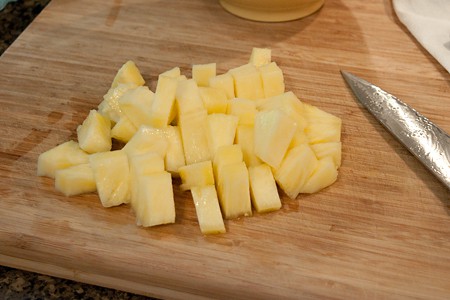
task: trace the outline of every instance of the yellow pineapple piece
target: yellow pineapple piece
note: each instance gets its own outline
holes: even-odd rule
[[[178,84],[178,79],[162,75],[160,75],[158,81],[154,97],[151,108],[150,121],[150,125],[161,128],[167,126],[171,122],[174,115],[173,111],[175,106],[175,97]]]
[[[274,172],[274,176],[276,181],[281,188],[291,199],[295,199],[302,189],[308,179],[316,168],[318,163],[318,161],[314,153],[307,143],[288,150],[286,155],[281,164],[280,167],[276,168]]]
[[[253,125],[255,120],[256,113],[257,113],[255,101],[251,100],[239,98],[235,98],[230,100],[229,101],[227,111],[228,114],[237,116],[239,119],[239,125]]]
[[[328,186],[334,183],[337,179],[338,174],[333,158],[329,156],[319,160],[317,165],[315,169],[306,182],[302,187],[300,191],[302,193],[315,193]]]
[[[239,163],[243,161],[243,153],[240,145],[234,144],[233,145],[223,146],[218,148],[214,156],[213,164],[213,168],[214,176],[216,183],[218,183],[219,179],[218,173],[219,174],[222,167],[226,165],[235,163]]]
[[[297,130],[296,130],[289,146],[288,149],[291,149],[296,147],[302,144],[309,143],[309,140],[306,134],[302,128],[297,128]]]
[[[233,77],[234,81],[235,95],[238,98],[242,98],[246,99],[253,100],[264,98],[264,91],[262,85],[261,76],[259,71],[253,64],[247,64],[230,70],[229,72]]]
[[[66,196],[72,196],[96,191],[96,185],[92,169],[88,163],[69,167],[64,169],[57,170],[55,173],[55,188]]]
[[[211,153],[208,145],[207,132],[206,130],[207,126],[207,114],[205,110],[200,110],[200,111],[187,114],[180,116],[179,127],[180,125],[181,135],[182,139],[185,158],[185,161],[187,165],[203,161],[211,160]]]
[[[131,122],[127,116],[123,115],[120,119],[113,127],[111,130],[111,137],[115,139],[123,142],[126,143],[130,140],[137,131],[137,127]]]
[[[119,106],[122,111],[129,119],[133,123],[136,128],[138,128],[142,125],[151,125],[150,119],[151,115],[151,108],[154,98],[154,93],[146,86],[141,86],[134,89],[129,90],[122,95],[118,100]]]
[[[264,92],[265,97],[271,97],[279,95],[285,93],[285,87],[283,73],[282,71],[274,61],[270,63],[260,67],[259,69],[261,76],[262,84]]]
[[[171,69],[164,72],[159,75],[164,76],[165,76],[173,78],[179,78],[181,75],[181,71],[179,67],[175,67]]]
[[[321,123],[309,123],[304,130],[311,144],[324,143],[335,142],[339,142],[341,139],[341,124]]]
[[[90,165],[93,171],[99,197],[103,206],[108,207],[115,206],[126,203],[129,203],[131,199],[129,167],[128,159],[126,153],[122,150],[115,150],[117,151],[102,152],[93,154],[89,156]]]
[[[225,92],[227,99],[231,99],[235,98],[234,80],[232,75],[229,73],[225,73],[216,76],[209,79],[209,87],[217,88],[222,90]]]
[[[180,188],[183,191],[190,190],[194,186],[199,186],[214,185],[214,177],[212,165],[212,161],[204,161],[201,162],[180,167],[178,171],[182,181]]]
[[[247,167],[243,161],[239,163],[227,164],[222,166],[218,174],[218,183],[219,187],[217,188],[220,204],[223,214],[226,219],[231,219],[243,216],[251,216],[252,212],[249,185],[249,177]]]
[[[175,223],[175,207],[173,190],[171,176],[169,172],[162,172],[152,173],[138,177],[137,182],[137,196],[133,203],[134,209],[137,219],[137,225],[147,227],[171,223]]]
[[[326,157],[331,157],[337,169],[341,166],[341,155],[342,151],[341,149],[342,145],[341,142],[331,142],[327,143],[322,143],[310,145],[312,149],[316,155],[316,157],[320,160]]]
[[[104,117],[95,110],[91,110],[87,118],[83,121],[82,125],[78,126],[77,131],[78,141],[80,148],[89,153],[92,153],[108,151],[110,150],[112,145],[111,138],[111,125],[110,120]]]
[[[232,145],[234,141],[237,127],[238,123],[238,117],[236,116],[224,114],[211,114],[207,116],[207,137],[209,148],[211,152],[211,157],[213,157],[218,148],[222,146],[228,145]]]
[[[216,63],[211,63],[207,64],[197,64],[192,66],[192,77],[196,82],[199,87],[203,86],[204,87],[209,86],[209,79],[216,76]]]
[[[255,154],[263,161],[272,167],[277,168],[280,164],[291,142],[297,128],[296,123],[283,112],[280,110],[270,110],[266,111],[258,112],[255,118],[254,133],[254,146]]]
[[[204,234],[212,234],[225,233],[226,231],[223,220],[219,204],[218,199],[217,193],[214,185],[209,185],[205,186],[194,186],[191,188],[191,192],[195,206],[197,216],[201,232]]]
[[[37,171],[37,176],[44,176],[52,178],[56,177],[55,176],[55,172],[58,170],[70,167],[75,165],[84,164],[89,162],[89,155],[84,151],[80,148],[78,143],[74,141],[69,141],[55,147],[40,154],[38,158]]]
[[[165,165],[166,171],[170,172],[174,176],[178,176],[178,172],[179,168],[185,165],[185,159],[183,145],[180,130],[178,126],[168,126],[162,130],[168,142],[168,146],[165,158]]]
[[[145,84],[145,81],[136,65],[133,61],[127,61],[118,71],[112,83],[111,87],[114,88],[118,86],[120,84],[133,83],[138,86],[141,86]]]
[[[241,146],[244,161],[248,167],[253,166],[261,164],[262,162],[256,155],[254,149],[254,126],[250,125],[238,125],[236,133],[236,137],[235,142]]]
[[[168,151],[169,143],[163,132],[163,129],[154,128],[149,126],[142,125],[134,135],[129,141],[122,149],[128,156],[131,156],[148,152],[155,152],[159,154],[163,159]]]
[[[180,117],[193,112],[206,111],[205,107],[201,98],[200,95],[199,89],[196,83],[193,79],[183,80],[178,82],[176,93],[176,100],[177,110]]]
[[[250,60],[249,62],[255,66],[258,67],[268,64],[271,62],[271,49],[267,48],[256,48],[256,47],[252,49]]]
[[[218,88],[206,87],[199,87],[200,95],[208,114],[217,113],[226,113],[227,111],[228,100],[226,94],[224,90]]]
[[[248,169],[249,173],[250,185],[251,197],[253,205],[258,213],[263,213],[277,210],[281,208],[281,201],[278,192],[275,180],[272,173],[270,166],[266,164],[261,164],[256,166],[250,167]]]
[[[124,115],[120,108],[118,100],[123,94],[129,90],[137,88],[136,84],[131,82],[131,83],[120,84],[114,88],[110,88],[106,94],[103,97],[104,100],[100,103],[98,107],[98,111],[100,114],[116,123],[119,122],[120,118]]]

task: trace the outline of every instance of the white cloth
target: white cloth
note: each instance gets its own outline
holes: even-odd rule
[[[450,0],[393,0],[394,9],[401,22],[405,25],[412,34],[427,51],[450,73]]]

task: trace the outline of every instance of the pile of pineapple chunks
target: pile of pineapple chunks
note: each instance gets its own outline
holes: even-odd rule
[[[69,141],[41,154],[38,160],[38,175],[54,178],[56,189],[67,196],[97,191],[104,208],[130,203],[138,225],[147,227],[175,222],[175,207],[172,177],[181,177],[180,189],[191,193],[194,202],[200,228],[203,234],[222,233],[226,231],[223,220],[252,215],[252,206],[259,214],[277,210],[282,206],[278,187],[292,200],[302,193],[314,193],[336,182],[341,160],[341,119],[301,101],[290,91],[286,92],[282,70],[271,58],[271,49],[254,47],[248,63],[218,75],[215,63],[192,65],[192,78],[186,78],[177,66],[159,75],[155,92],[150,90],[134,62],[128,61],[118,71],[109,90],[96,110],[92,110],[77,130],[78,141]],[[112,138],[125,143],[122,149],[112,150]]]

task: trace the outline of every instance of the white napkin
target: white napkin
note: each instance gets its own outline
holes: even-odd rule
[[[427,51],[450,73],[450,0],[393,0],[394,9],[401,22],[405,25],[412,34]]]

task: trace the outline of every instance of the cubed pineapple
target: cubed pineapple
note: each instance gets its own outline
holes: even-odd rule
[[[252,212],[249,185],[249,177],[247,168],[244,162],[228,164],[221,167],[218,176],[219,178],[218,183],[219,187],[217,189],[221,208],[225,218],[230,219],[236,218],[242,216],[251,216]]]
[[[280,110],[271,110],[267,111],[258,112],[255,118],[254,133],[254,145],[255,153],[260,159],[268,164],[272,167],[277,168],[280,164],[296,131],[297,127],[296,123],[283,112]]]
[[[222,146],[228,145],[232,145],[234,141],[237,127],[238,123],[238,117],[233,115],[221,114],[215,113],[217,114],[211,114],[207,116],[207,136],[209,148],[211,152],[211,157],[213,157],[218,148]]]
[[[256,48],[256,47],[252,49],[251,57],[249,62],[255,66],[258,67],[268,64],[271,62],[271,49],[267,48]]]
[[[263,213],[277,210],[281,208],[281,202],[276,183],[274,178],[270,167],[266,164],[262,164],[255,166],[248,168],[249,173],[250,185],[251,197],[253,205],[258,213]]]
[[[163,129],[154,128],[149,126],[142,125],[135,134],[123,148],[123,151],[129,156],[140,154],[148,152],[155,152],[159,154],[163,159],[168,151],[169,143],[163,132],[162,133]]]
[[[102,152],[90,155],[89,159],[91,167],[93,171],[99,197],[103,206],[108,207],[115,206],[126,203],[129,203],[131,199],[130,182],[129,165],[127,156],[125,152],[121,150],[114,150],[116,151]]]
[[[84,164],[89,162],[89,155],[84,151],[80,148],[78,143],[74,141],[69,141],[55,147],[40,154],[38,158],[37,171],[37,176],[44,176],[54,178],[56,170],[67,168],[75,165]]]
[[[191,188],[191,192],[195,206],[197,216],[201,232],[204,234],[212,234],[225,233],[226,231],[223,220],[219,204],[218,199],[217,193],[214,185],[210,185],[206,186],[195,186]]]
[[[149,121],[151,126],[161,128],[167,126],[171,122],[174,115],[173,111],[175,108],[175,104],[174,106],[176,92],[178,84],[178,79],[162,75],[160,75],[158,81],[151,108],[150,121]]]
[[[211,153],[208,145],[207,132],[206,130],[207,126],[207,114],[205,110],[200,110],[200,111],[182,115],[180,117],[179,125],[180,127],[186,165],[191,164],[203,161],[211,160]]]
[[[317,167],[318,161],[314,153],[308,144],[303,144],[294,148],[293,148],[288,151],[279,168],[275,168],[274,175],[276,181],[281,188],[291,199],[295,199],[300,192],[310,176]]]
[[[154,93],[146,86],[141,86],[137,88],[129,90],[122,95],[118,100],[120,108],[122,111],[129,119],[134,125],[134,126],[138,128],[142,125],[150,125],[151,109],[154,98]]]
[[[232,69],[229,71],[233,78],[234,79],[235,95],[237,98],[241,98],[253,100],[264,98],[264,91],[262,85],[261,76],[258,70],[253,64],[248,64]]]
[[[131,89],[137,88],[137,85],[134,83],[127,83],[123,84],[120,84],[114,88],[110,88],[106,94],[103,97],[104,100],[100,103],[98,107],[98,111],[100,114],[116,123],[118,122],[123,115],[123,113],[120,108],[118,100],[124,93]]]
[[[55,173],[55,188],[66,196],[72,196],[96,191],[96,185],[93,172],[91,167],[89,163],[77,165],[68,168],[57,170]]]
[[[325,123],[309,123],[304,130],[308,138],[310,144],[315,144],[320,143],[339,142],[341,139],[341,124]]]
[[[209,87],[200,87],[199,89],[200,95],[208,114],[217,113],[226,113],[227,109],[228,101],[226,94],[222,89]]]
[[[309,104],[303,103],[303,114],[307,120],[308,122],[315,123],[320,123],[335,124],[337,125],[342,123],[341,119],[338,117],[322,110],[315,106]]]
[[[206,109],[200,96],[199,88],[196,83],[192,78],[187,80],[179,81],[176,92],[176,101],[177,109],[180,119],[184,115],[194,112],[205,111],[206,113]]]
[[[285,89],[284,79],[282,70],[278,66],[275,61],[260,67],[259,69],[261,76],[262,84],[264,92],[265,97],[271,97],[279,95],[284,93]]]
[[[297,128],[297,130],[296,130],[289,146],[288,149],[291,149],[296,147],[300,145],[305,143],[309,143],[309,140],[306,134],[302,128]]]
[[[328,186],[334,183],[337,179],[338,174],[333,158],[329,156],[319,160],[317,165],[315,169],[311,175],[303,186],[300,191],[302,193],[315,193]]]
[[[145,81],[136,65],[133,61],[127,61],[118,71],[113,81],[111,86],[112,88],[116,87],[120,84],[127,83],[133,83],[138,86],[141,86],[145,84]]]
[[[227,111],[228,114],[237,116],[239,119],[239,125],[253,125],[255,120],[256,113],[257,113],[255,101],[246,99],[238,98],[234,98],[229,101]]]
[[[227,99],[230,99],[235,98],[234,81],[233,76],[229,73],[225,73],[216,76],[209,79],[209,87],[217,88],[222,90],[225,92]]]
[[[213,164],[213,168],[216,184],[219,180],[218,175],[222,167],[226,165],[235,163],[239,163],[243,161],[243,153],[240,145],[234,144],[233,145],[223,146],[218,148],[214,156]]]
[[[178,176],[178,169],[185,165],[185,159],[183,145],[180,130],[178,126],[167,126],[163,131],[166,138],[168,142],[168,146],[165,158],[165,165],[166,171],[170,172],[174,176]]]
[[[181,75],[181,71],[179,67],[175,67],[162,73],[160,75],[169,77],[174,78],[179,78]]]
[[[111,130],[111,137],[122,142],[127,143],[133,136],[137,131],[137,127],[132,123],[126,115],[123,115],[120,119],[113,127]]]
[[[256,156],[254,149],[254,126],[250,125],[238,125],[236,133],[236,137],[235,142],[241,146],[244,161],[248,167],[258,165],[263,162]]]
[[[111,133],[111,125],[110,120],[104,117],[95,110],[91,110],[89,114],[82,124],[78,126],[77,131],[78,142],[81,149],[89,153],[92,153],[108,151],[112,148]]]
[[[133,209],[135,212],[137,219],[137,224],[142,226],[147,227],[171,223],[175,223],[175,207],[173,190],[171,176],[169,172],[159,172],[141,176],[137,180],[137,196],[133,204]]]
[[[182,191],[190,190],[194,186],[199,186],[214,185],[215,181],[214,182],[214,177],[212,165],[212,161],[205,161],[180,167],[178,171],[181,178],[182,183],[180,187]]]
[[[330,142],[328,143],[323,143],[315,144],[311,145],[311,147],[314,152],[319,160],[324,158],[327,157],[331,157],[337,169],[341,166],[341,152],[342,154],[341,145],[342,147],[341,142]]]
[[[209,86],[209,79],[216,76],[216,63],[211,63],[207,64],[197,64],[192,66],[192,77],[196,82],[198,86],[202,86],[204,87]]]

